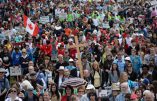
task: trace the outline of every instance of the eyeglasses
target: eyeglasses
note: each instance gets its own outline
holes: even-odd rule
[[[15,90],[11,90],[10,92],[17,92]]]
[[[83,91],[77,91],[83,93],[85,92]]]

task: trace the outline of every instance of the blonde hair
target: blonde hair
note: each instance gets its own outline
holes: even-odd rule
[[[92,68],[94,69],[94,65],[98,66],[97,67],[97,69],[101,69],[99,67],[99,63],[96,61],[95,60],[92,64]]]
[[[119,81],[120,83],[127,82],[124,78],[124,74],[125,75],[129,76],[128,75],[126,72],[122,72],[120,75]]]

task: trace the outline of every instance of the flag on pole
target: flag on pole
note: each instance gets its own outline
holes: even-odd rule
[[[37,24],[35,24],[32,22],[31,21],[26,15],[23,15],[24,26],[27,32],[33,36],[37,36],[38,32],[39,32],[39,28],[38,28]]]

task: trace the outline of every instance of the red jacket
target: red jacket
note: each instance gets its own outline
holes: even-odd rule
[[[69,96],[65,95],[63,97],[62,95],[61,101],[67,101],[67,97]]]
[[[51,56],[52,52],[52,45],[50,44],[48,45],[44,45],[42,46],[42,50],[45,54],[46,55]]]

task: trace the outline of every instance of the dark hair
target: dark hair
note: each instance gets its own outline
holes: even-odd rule
[[[51,89],[52,95],[56,94],[58,100],[60,97],[58,87],[56,84],[51,84]],[[52,86],[55,86],[56,87],[56,91],[54,93],[52,90]]]
[[[114,76],[113,69],[113,65],[115,64],[117,66],[116,70],[119,78],[120,76],[120,71],[119,73],[118,65],[116,63],[113,63],[111,68],[111,72]]]
[[[94,95],[95,96],[95,100],[97,101],[97,94],[95,92],[91,92],[87,94],[87,96],[90,100],[91,95]]]
[[[72,86],[71,85],[67,85],[65,89],[70,88],[72,95],[74,92],[74,90]],[[66,93],[66,90],[65,91]]]
[[[148,70],[149,70],[149,66],[145,64],[142,66],[142,70],[145,66],[147,69]]]

